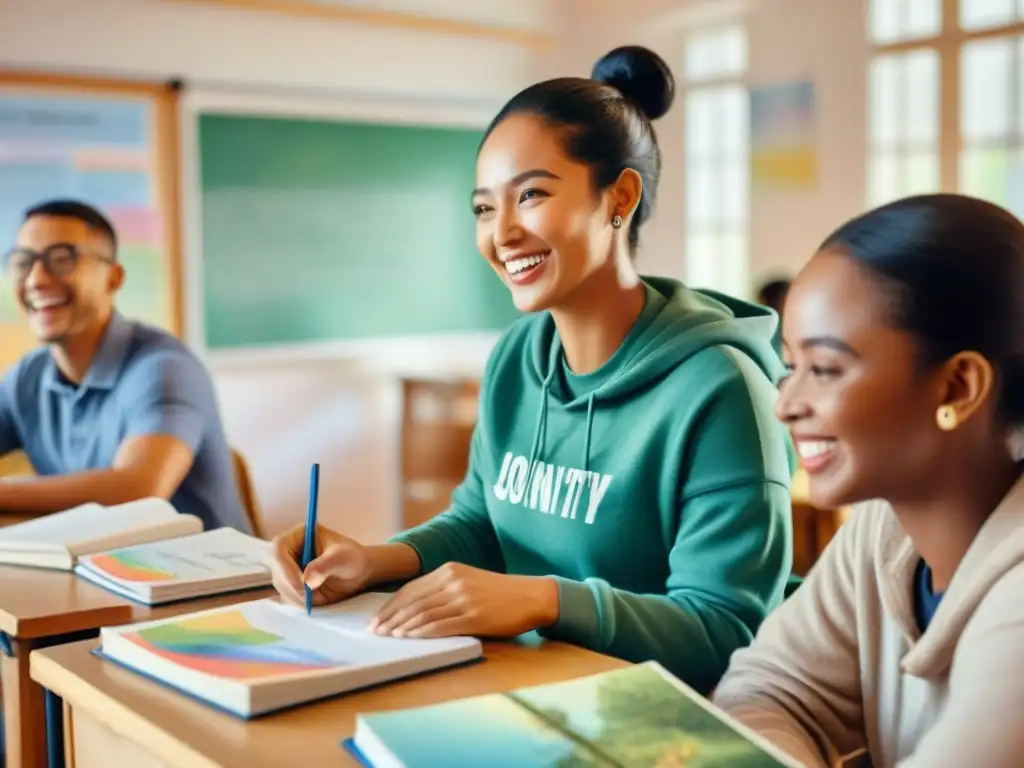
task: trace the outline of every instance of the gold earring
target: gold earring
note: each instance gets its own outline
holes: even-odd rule
[[[944,431],[951,431],[956,429],[959,423],[958,414],[952,406],[946,405],[938,408],[936,415],[936,421],[939,428]]]
[[[622,224],[622,217],[616,214],[613,217],[611,221],[611,226],[616,229],[621,228]]]

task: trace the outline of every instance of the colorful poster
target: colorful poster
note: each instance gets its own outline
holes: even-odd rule
[[[43,95],[10,88],[0,91],[0,248],[5,253],[12,245],[25,209],[44,200],[60,197],[76,198],[100,208],[112,221],[120,240],[119,256],[127,271],[126,281],[117,302],[123,314],[170,329],[171,312],[165,265],[164,223],[160,206],[153,105],[146,97],[98,97],[86,95]],[[5,279],[0,294],[0,324],[22,323],[10,285]]]
[[[806,190],[815,188],[817,181],[817,151],[814,85],[810,81],[752,88],[750,94],[751,162],[751,182],[754,189],[773,189]]]

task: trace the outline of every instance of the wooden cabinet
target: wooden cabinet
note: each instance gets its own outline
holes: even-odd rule
[[[464,478],[469,465],[470,443],[477,416],[479,381],[471,379],[403,379],[402,383],[401,464],[402,500],[401,519],[403,529],[416,526],[447,508],[453,490]]]

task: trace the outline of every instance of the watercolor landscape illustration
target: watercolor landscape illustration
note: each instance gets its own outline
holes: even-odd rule
[[[186,668],[224,678],[243,679],[268,678],[308,671],[334,669],[346,664],[343,660],[325,655],[274,633],[255,627],[240,610],[228,610],[148,627],[125,635],[125,639],[142,647],[154,655]]]
[[[651,665],[638,666],[557,684],[468,699],[431,707],[367,716],[367,724],[393,754],[408,765],[433,765],[463,768],[481,765],[481,756],[488,755],[486,765],[504,768],[715,768],[740,765],[746,768],[777,768],[785,765],[676,687]],[[458,723],[458,735],[453,738],[452,723]]]

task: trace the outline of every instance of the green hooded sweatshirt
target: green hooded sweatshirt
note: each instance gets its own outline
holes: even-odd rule
[[[771,343],[778,318],[767,309],[716,294],[711,296],[665,278],[645,278],[646,300],[643,312],[617,352],[598,371],[578,376],[569,371],[551,314],[542,312],[517,321],[497,344],[486,366],[467,474],[444,513],[393,538],[416,549],[426,573],[450,560],[509,574],[555,577],[558,589],[559,619],[539,633],[631,661],[655,660],[704,694],[716,685],[735,649],[748,645],[767,613],[781,603],[792,563],[792,533],[786,436],[772,409],[782,365]]]

